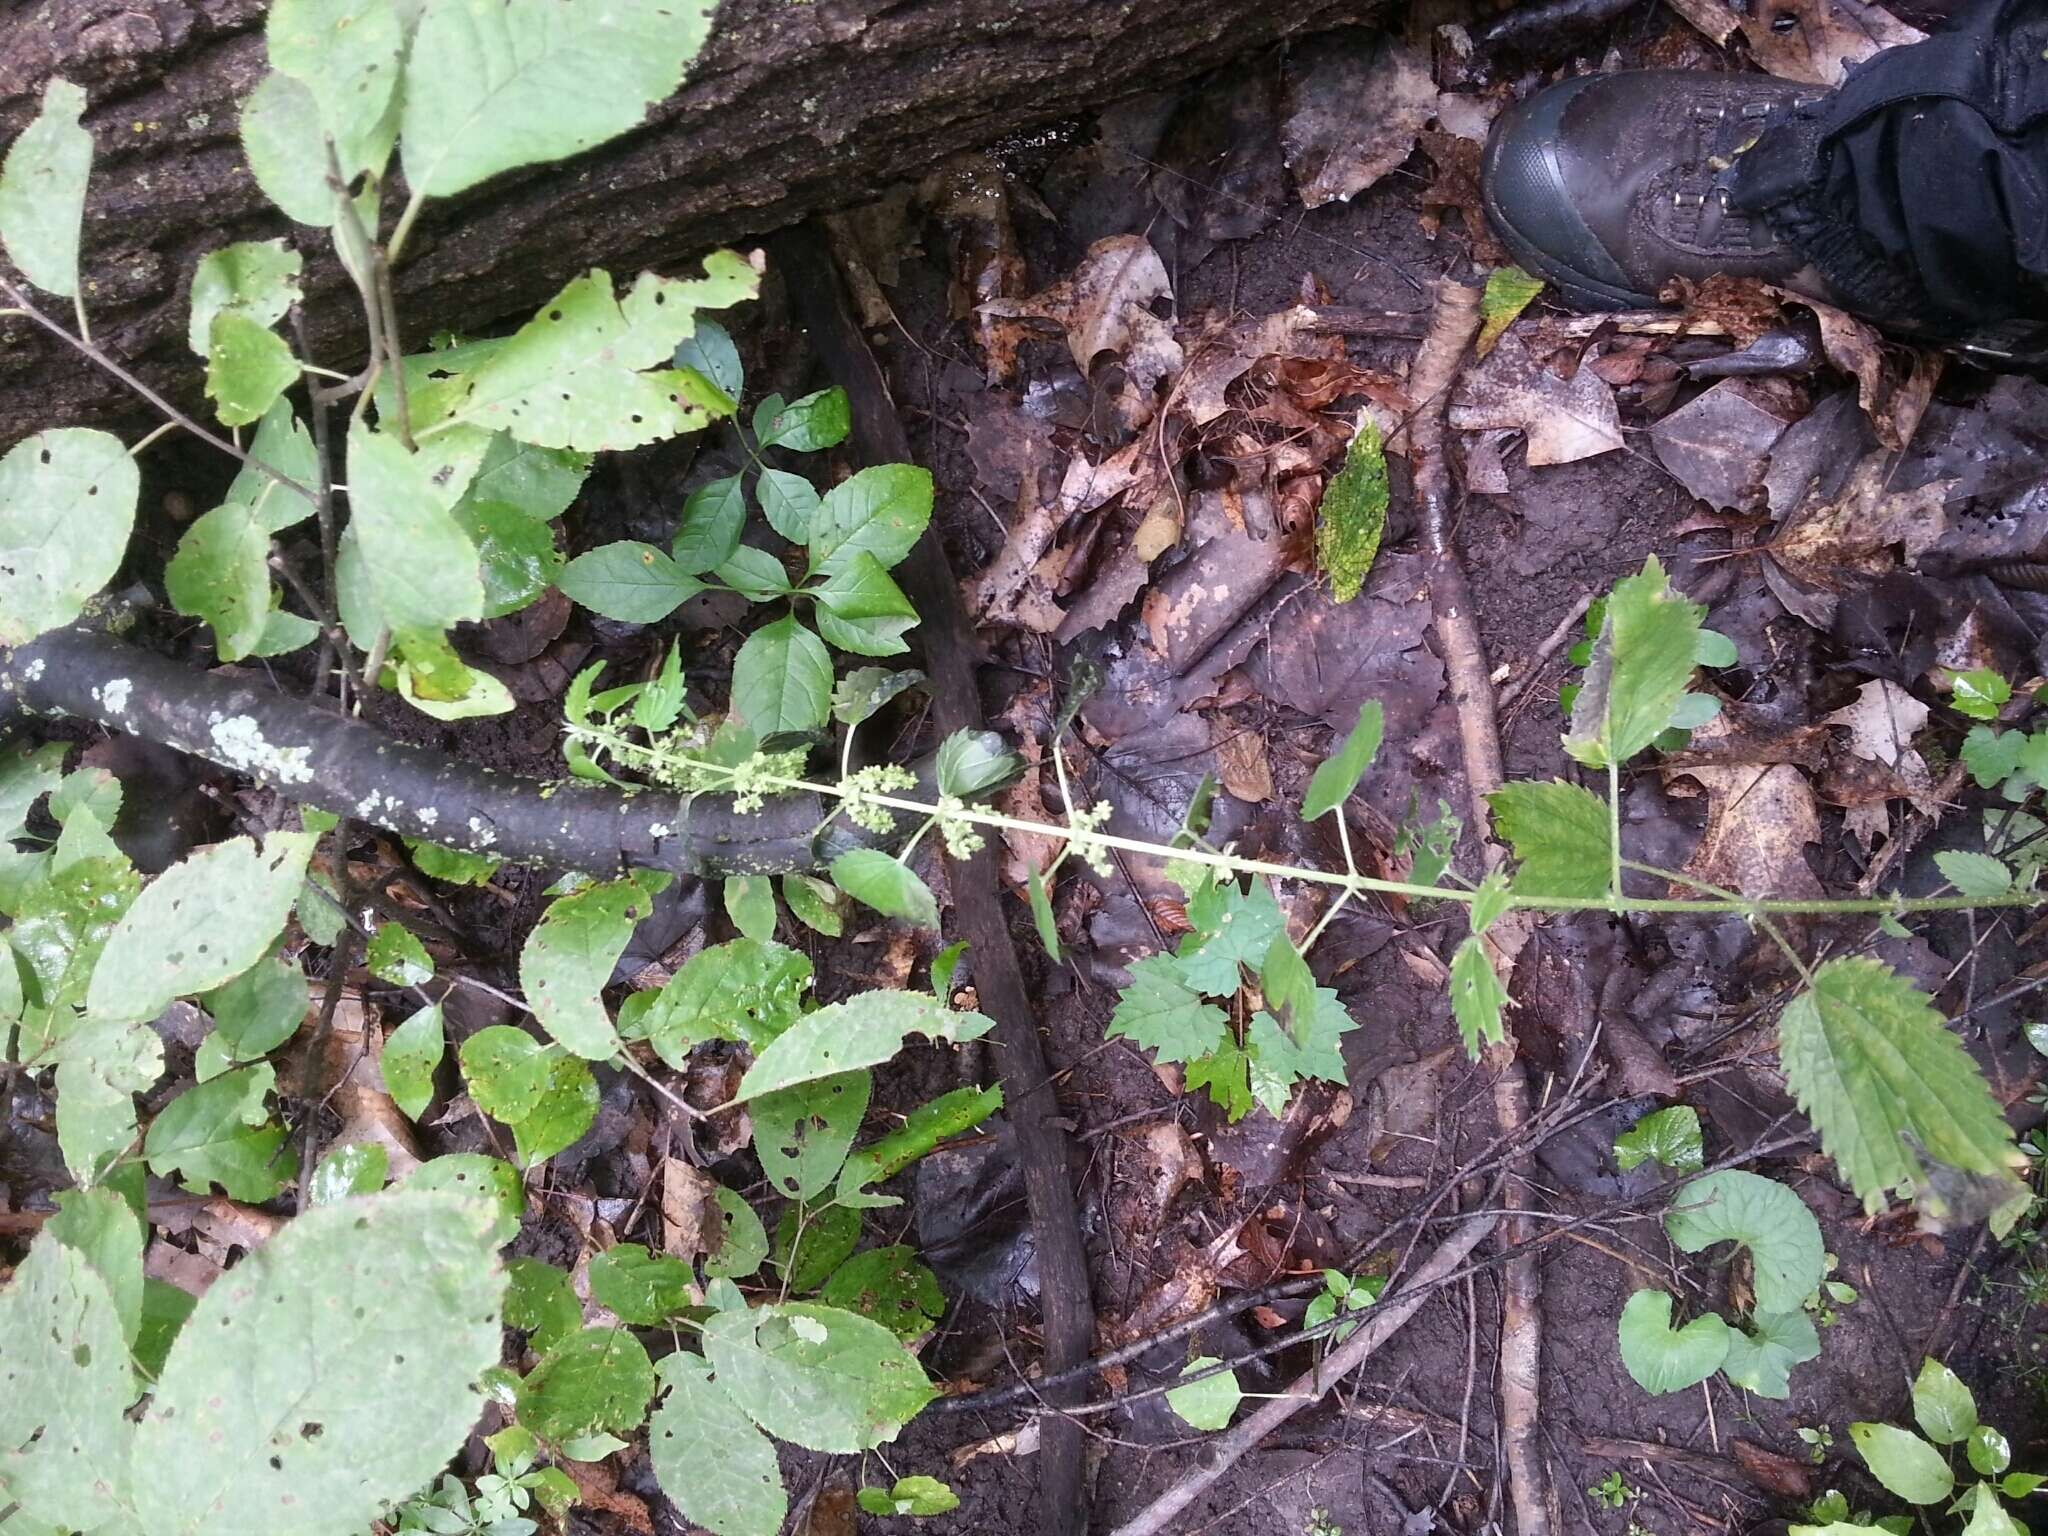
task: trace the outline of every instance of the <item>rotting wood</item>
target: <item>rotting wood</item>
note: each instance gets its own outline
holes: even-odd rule
[[[1025,1188],[1037,1258],[1048,1376],[1086,1362],[1095,1336],[1088,1268],[1080,1237],[1069,1143],[1002,901],[997,849],[987,846],[969,859],[949,861],[955,933],[966,941],[980,1008],[997,1022],[992,1038]],[[871,463],[910,461],[912,454],[881,369],[858,329],[829,247],[813,226],[779,236],[771,252],[788,279],[792,302],[830,376],[847,390],[852,409],[852,439],[861,456]],[[934,522],[899,569],[904,588],[921,615],[918,629],[936,726],[942,736],[983,726],[975,663],[980,651]],[[1079,1423],[1056,1415],[1042,1421],[1039,1452],[1040,1528],[1051,1536],[1081,1536],[1089,1528]],[[1073,1394],[1051,1388],[1047,1399],[1057,1405]]]

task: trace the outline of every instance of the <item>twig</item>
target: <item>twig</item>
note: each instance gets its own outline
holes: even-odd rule
[[[1435,317],[1410,372],[1409,390],[1418,407],[1408,429],[1409,459],[1429,561],[1428,578],[1435,627],[1458,719],[1473,825],[1484,830],[1491,822],[1487,795],[1505,782],[1493,688],[1482,648],[1468,582],[1457,554],[1452,526],[1453,485],[1445,439],[1445,405],[1479,323],[1479,291],[1447,280],[1439,286]],[[1503,1280],[1499,1399],[1508,1481],[1519,1536],[1549,1536],[1553,1498],[1540,1444],[1541,1283],[1533,1252],[1522,1252],[1508,1262]],[[1489,1047],[1496,1115],[1504,1134],[1517,1130],[1530,1116],[1527,1075],[1510,1041]],[[1487,931],[1488,954],[1504,972],[1532,929],[1528,913],[1509,913]],[[1501,1198],[1511,1208],[1533,1203],[1523,1164],[1511,1165]],[[1512,1254],[1530,1237],[1525,1218],[1508,1217],[1503,1236]],[[1482,847],[1489,872],[1502,862],[1505,850],[1489,837]]]
[[[1241,1458],[1366,1361],[1411,1319],[1437,1284],[1452,1274],[1500,1222],[1490,1214],[1461,1227],[1437,1247],[1398,1293],[1377,1303],[1358,1332],[1239,1425],[1215,1438],[1204,1450],[1201,1460],[1180,1481],[1115,1532],[1113,1536],[1156,1536]]]
[[[1576,633],[1593,600],[1593,594],[1588,592],[1581,595],[1542,642],[1524,660],[1520,673],[1501,683],[1497,699],[1497,708],[1502,712],[1508,711],[1519,696],[1537,677],[1551,657],[1566,647]]]

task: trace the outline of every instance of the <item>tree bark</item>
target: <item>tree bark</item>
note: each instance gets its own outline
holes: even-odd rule
[[[1384,14],[1383,0],[765,0],[725,0],[710,43],[678,94],[652,111],[644,127],[573,161],[516,172],[427,210],[396,277],[400,314],[416,342],[441,329],[475,332],[530,312],[583,269],[672,265],[706,247],[765,234],[816,211],[855,203],[950,154],[1094,110],[1130,92],[1187,78],[1283,37]],[[322,232],[289,223],[257,191],[236,138],[240,104],[266,69],[260,0],[45,0],[0,19],[0,141],[10,141],[35,113],[45,81],[58,74],[86,88],[96,154],[85,224],[86,305],[97,337],[112,354],[183,404],[196,398],[201,369],[184,344],[191,274],[200,256],[231,241],[290,235],[307,256],[306,306],[317,363],[348,367],[364,349],[353,292]],[[132,403],[119,386],[16,318],[0,322],[0,447],[44,426],[127,414]]]

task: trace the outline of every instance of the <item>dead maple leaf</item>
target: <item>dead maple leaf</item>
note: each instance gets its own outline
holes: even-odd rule
[[[1514,333],[1503,336],[1485,362],[1463,374],[1449,407],[1449,424],[1463,432],[1513,428],[1526,434],[1526,460],[1531,467],[1574,462],[1624,447],[1613,390],[1588,369],[1579,369],[1568,382],[1543,366]]]
[[[1819,808],[1807,775],[1789,764],[1720,766],[1690,766],[1663,771],[1667,791],[1676,795],[1703,793],[1708,801],[1708,821],[1699,843],[1681,872],[1691,878],[1757,899],[1814,899],[1824,891],[1805,860],[1804,848],[1820,839]],[[1720,717],[1693,731],[1694,747],[1710,752],[1733,732]],[[1697,895],[1693,888],[1673,882],[1674,896]]]

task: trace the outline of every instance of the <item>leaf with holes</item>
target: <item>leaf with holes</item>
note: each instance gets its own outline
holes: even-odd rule
[[[496,1261],[493,1212],[483,1203],[406,1188],[307,1210],[210,1288],[179,1335],[136,1434],[135,1467],[149,1495],[140,1505],[147,1536],[206,1530],[219,1536],[262,1536],[286,1528],[306,1536],[350,1536],[432,1478],[458,1450],[484,1406],[472,1382],[499,1358],[502,1273]]]
[[[295,1171],[283,1155],[286,1132],[270,1120],[264,1102],[276,1079],[273,1067],[261,1062],[194,1085],[169,1102],[151,1124],[142,1149],[152,1171],[161,1177],[178,1176],[187,1188],[203,1194],[216,1183],[233,1199],[260,1203],[275,1197]]]
[[[388,921],[379,926],[366,948],[365,965],[372,975],[394,986],[410,987],[419,985],[434,976],[434,966],[431,958],[419,939],[400,923]]]
[[[215,402],[215,414],[224,425],[237,428],[259,421],[300,377],[300,367],[282,337],[241,309],[226,309],[215,315],[211,325],[206,353],[206,395]]]
[[[869,1185],[882,1183],[947,1140],[973,1130],[1003,1106],[1003,1090],[998,1087],[956,1089],[913,1109],[901,1126],[850,1156],[841,1172],[836,1198],[844,1205],[890,1204],[894,1201],[859,1193]]]
[[[211,252],[199,261],[191,283],[188,343],[192,351],[204,357],[209,351],[212,323],[219,314],[231,309],[240,311],[262,329],[274,325],[300,297],[301,256],[279,239],[259,242],[239,242]]]
[[[252,654],[262,642],[272,610],[272,589],[268,561],[271,536],[251,506],[231,501],[202,514],[185,531],[164,571],[165,590],[178,612],[205,620],[214,631],[216,648],[222,661],[233,662]]]
[[[876,990],[859,994],[806,1015],[763,1049],[742,1079],[736,1100],[747,1100],[848,1071],[880,1065],[895,1056],[911,1033],[954,1044],[982,1037],[994,1024],[982,1013],[952,1009],[928,994]]]
[[[92,135],[79,122],[87,101],[84,89],[54,76],[45,83],[40,111],[10,146],[0,173],[0,239],[13,262],[34,286],[65,298],[79,294],[79,256],[84,202],[93,153]]]
[[[895,1245],[863,1251],[839,1265],[821,1289],[819,1300],[877,1321],[907,1342],[927,1332],[944,1313],[946,1303],[935,1275],[919,1261],[915,1250],[906,1245]]]
[[[565,1337],[548,1350],[518,1388],[516,1411],[518,1422],[546,1440],[557,1442],[600,1431],[628,1435],[643,1422],[647,1403],[655,1391],[655,1376],[643,1345],[625,1328],[585,1328]]]
[[[855,1069],[757,1097],[749,1109],[756,1153],[771,1184],[787,1198],[807,1200],[829,1187],[839,1173],[868,1106],[871,1084],[869,1072]]]
[[[303,84],[314,100],[324,135],[332,137],[344,179],[352,179],[361,170],[380,171],[391,147],[402,53],[409,28],[394,0],[275,0],[265,30],[271,66]],[[408,6],[406,14],[416,20],[418,8]]]
[[[678,1259],[665,1255],[652,1255],[644,1245],[623,1242],[596,1256],[589,1265],[588,1274],[591,1298],[627,1323],[653,1327],[689,1305],[694,1278],[688,1266]]]
[[[669,1391],[649,1424],[648,1454],[658,1484],[688,1521],[720,1536],[777,1536],[787,1512],[787,1501],[773,1444],[741,1412],[723,1385],[711,1379],[711,1367],[700,1357],[680,1352],[664,1358],[659,1372]]]
[[[1342,468],[1329,481],[1323,493],[1316,526],[1316,559],[1319,569],[1330,578],[1332,599],[1339,604],[1356,599],[1375,561],[1385,529],[1389,502],[1388,472],[1379,429],[1369,412],[1361,412]]]
[[[124,557],[133,522],[140,482],[136,464],[118,439],[97,430],[70,428],[41,432],[17,444],[0,459],[0,645],[17,645],[78,618],[88,599],[112,579]]]
[[[881,1325],[836,1308],[807,1302],[721,1311],[705,1322],[702,1335],[705,1353],[732,1400],[767,1433],[810,1449],[839,1453],[855,1453],[889,1441],[935,1396],[918,1361]]]
[[[1824,1245],[1817,1221],[1795,1191],[1777,1181],[1740,1170],[1723,1170],[1692,1181],[1678,1191],[1664,1221],[1668,1234],[1683,1251],[1694,1254],[1720,1241],[1731,1241],[1750,1249],[1757,1309],[1760,1313],[1796,1312],[1824,1277]]]
[[[601,997],[636,926],[652,909],[651,879],[642,877],[586,886],[552,902],[520,951],[520,982],[529,1006],[548,1033],[565,1047],[588,1060],[606,1060],[619,1050],[620,1041]]]

